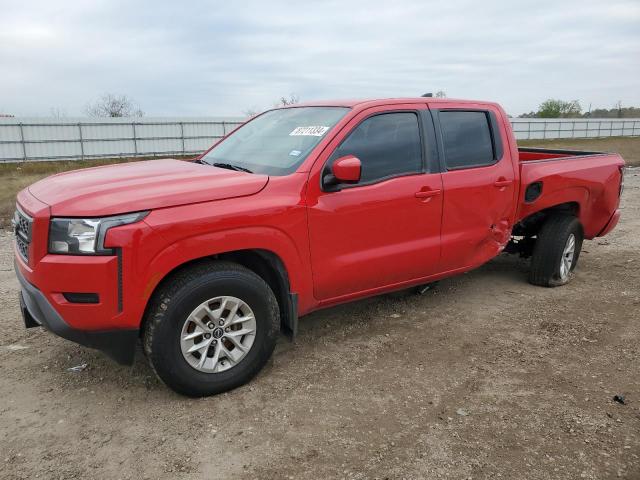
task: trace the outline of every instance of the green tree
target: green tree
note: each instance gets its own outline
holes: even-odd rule
[[[539,106],[536,116],[540,118],[567,118],[580,117],[582,109],[578,100],[567,101],[556,99],[548,99]]]
[[[588,114],[583,115],[585,116],[595,118],[640,118],[640,108],[636,107],[623,107],[619,106],[611,109],[599,108],[593,110]]]

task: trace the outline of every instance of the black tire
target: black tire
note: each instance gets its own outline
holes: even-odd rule
[[[271,289],[263,279],[247,268],[231,262],[207,262],[180,272],[166,282],[153,296],[146,315],[143,342],[145,353],[158,377],[169,387],[180,394],[193,397],[209,396],[230,390],[246,383],[262,369],[269,359],[275,347],[280,324],[278,303]],[[183,325],[189,315],[198,305],[215,296],[233,296],[243,300],[253,311],[256,322],[256,336],[250,349],[238,364],[222,372],[208,373],[197,370],[185,360],[180,347],[180,337]]]
[[[555,287],[568,283],[571,277],[571,272],[576,268],[583,240],[583,229],[578,219],[574,216],[563,214],[549,216],[538,233],[532,256],[529,277],[529,282],[535,285],[547,287]],[[568,240],[572,234],[575,239],[575,248],[569,274],[564,277],[560,274],[563,253]]]

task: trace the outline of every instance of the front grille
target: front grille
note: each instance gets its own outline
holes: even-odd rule
[[[14,215],[13,224],[16,240],[17,250],[23,259],[28,262],[29,256],[29,246],[31,242],[32,234],[32,228],[33,220],[18,208],[17,208]]]
[[[16,243],[18,251],[25,261],[28,261],[28,245],[30,245],[20,238],[20,237],[16,236]]]

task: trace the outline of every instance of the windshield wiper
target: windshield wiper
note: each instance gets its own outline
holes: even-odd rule
[[[248,173],[253,173],[252,171],[244,167],[239,166],[237,165],[226,163],[219,163],[217,162],[212,164],[213,166],[221,168],[224,168],[236,171],[242,171]]]

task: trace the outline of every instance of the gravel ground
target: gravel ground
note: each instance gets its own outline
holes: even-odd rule
[[[194,400],[173,394],[156,379],[140,353],[133,368],[120,367],[97,352],[74,345],[37,329],[23,329],[17,303],[18,284],[12,271],[11,233],[0,231],[0,478],[186,478],[370,478],[409,479],[438,478],[573,479],[640,479],[640,169],[628,173],[621,224],[610,236],[586,243],[573,281],[565,287],[547,290],[526,283],[527,262],[504,255],[473,272],[441,282],[437,288],[420,297],[406,292],[366,300],[313,314],[301,320],[300,335],[295,345],[282,340],[270,365],[249,385],[216,397]],[[625,395],[626,405],[612,401],[615,394]],[[67,368],[86,363],[86,369],[73,373]]]

